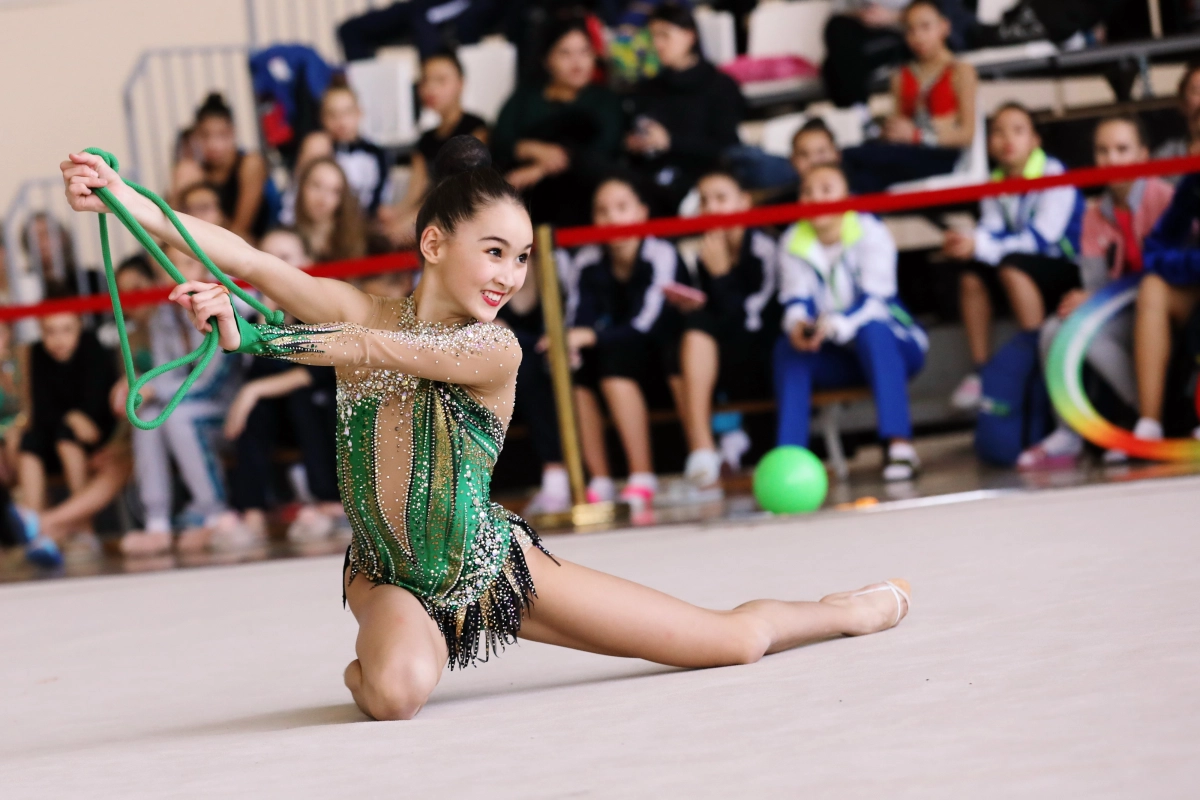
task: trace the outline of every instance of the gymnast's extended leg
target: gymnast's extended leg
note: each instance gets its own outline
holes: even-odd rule
[[[753,600],[726,611],[704,609],[635,583],[562,560],[560,568],[534,547],[525,551],[538,596],[522,625],[520,638],[616,656],[635,657],[673,666],[697,668],[753,663],[764,655],[840,635],[861,635],[889,629],[908,611],[907,603],[889,590],[832,594],[817,602]],[[907,584],[896,580],[901,589],[908,590]]]

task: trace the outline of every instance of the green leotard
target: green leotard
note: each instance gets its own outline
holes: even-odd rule
[[[337,368],[337,420],[338,472],[343,502],[354,532],[346,558],[350,581],[361,574],[376,584],[398,585],[414,594],[438,624],[448,644],[450,665],[463,667],[515,640],[523,612],[535,593],[522,549],[541,542],[524,521],[489,500],[490,478],[509,423],[521,350],[508,328],[475,322],[455,327],[417,320],[411,298],[397,301],[377,298],[368,326],[341,324],[302,326],[251,325],[239,320],[242,341],[239,352]]]

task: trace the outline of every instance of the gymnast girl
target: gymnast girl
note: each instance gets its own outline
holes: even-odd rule
[[[357,657],[345,668],[344,681],[360,709],[377,720],[409,719],[419,712],[447,667],[464,667],[522,639],[689,668],[751,663],[763,656],[829,637],[875,633],[895,626],[909,611],[908,584],[898,579],[808,602],[753,600],[728,611],[706,610],[640,585],[552,557],[525,522],[489,501],[490,476],[510,418],[521,351],[512,332],[491,322],[524,281],[533,241],[531,221],[519,194],[492,168],[486,148],[471,136],[458,136],[447,142],[438,155],[436,173],[444,177],[428,194],[415,224],[424,274],[413,297],[394,300],[369,295],[343,282],[313,277],[251,247],[233,233],[181,216],[199,246],[225,271],[252,284],[307,326],[250,325],[236,315],[223,286],[189,280],[171,293],[203,333],[216,321],[223,349],[337,368],[339,487],[354,532],[343,569],[343,596],[358,622]],[[93,190],[106,186],[150,233],[179,248],[186,244],[158,208],[129,188],[101,158],[73,153],[61,166],[70,205],[78,212],[107,211]]]

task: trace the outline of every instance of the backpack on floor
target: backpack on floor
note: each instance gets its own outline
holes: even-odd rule
[[[1051,403],[1042,375],[1038,346],[1038,331],[1019,333],[1003,346],[981,370],[983,396],[977,420],[974,443],[976,453],[981,460],[999,466],[1013,466],[1024,449],[1042,440],[1052,430],[1054,421]]]

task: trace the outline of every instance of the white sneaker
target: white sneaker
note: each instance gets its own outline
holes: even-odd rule
[[[951,396],[950,401],[952,408],[964,412],[978,410],[982,400],[982,382],[979,374],[973,372],[964,377]]]
[[[882,476],[885,482],[904,481],[914,480],[920,468],[920,459],[911,443],[903,442],[897,442],[890,445],[887,450],[886,461]]]
[[[717,484],[720,479],[720,469],[722,462],[722,456],[712,449],[691,451],[687,459],[684,474],[688,481],[700,488],[706,488]]]
[[[287,530],[287,539],[294,544],[303,544],[327,540],[332,536],[336,528],[336,521],[329,515],[312,506],[306,505],[301,508]]]
[[[208,548],[215,552],[233,552],[248,549],[264,542],[266,538],[265,532],[258,531],[246,524],[236,512],[224,512],[217,517],[211,527],[211,534],[207,542]]]
[[[619,499],[629,504],[633,513],[638,513],[653,507],[654,499],[658,489],[657,477],[652,473],[633,473],[620,493]]]
[[[1142,417],[1138,420],[1133,429],[1132,433],[1136,438],[1148,441],[1157,441],[1163,439],[1163,431],[1161,423],[1156,420]]]
[[[569,494],[563,495],[543,487],[538,490],[523,510],[523,516],[533,516],[563,513],[570,510],[572,506]]]
[[[611,502],[616,498],[616,492],[615,485],[611,477],[603,476],[598,476],[592,478],[589,482],[586,492],[586,498],[588,503]]]

